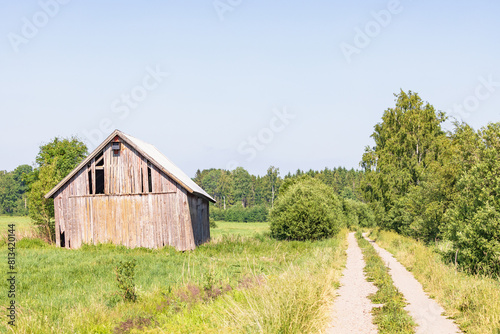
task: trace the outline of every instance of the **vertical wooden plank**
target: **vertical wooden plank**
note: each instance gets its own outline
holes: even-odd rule
[[[95,245],[97,245],[99,241],[98,238],[98,236],[96,222],[94,214],[95,201],[95,197],[89,197],[89,210],[90,218],[92,226],[92,236],[94,244]]]
[[[92,159],[91,167],[92,181],[92,189],[93,189],[92,193],[95,194],[96,192],[96,181],[95,164],[95,159],[96,158]]]
[[[196,211],[194,223],[196,227],[196,228],[195,242],[197,246],[203,242],[203,237],[204,233],[203,229],[202,210],[202,202],[201,198],[192,196],[195,202],[196,207]]]
[[[149,200],[150,196],[146,195],[145,197],[144,195],[144,210],[143,229],[143,247],[149,248]]]
[[[148,207],[149,213],[149,248],[154,248],[154,222],[156,217],[154,217],[154,208],[153,210],[154,202],[154,196],[152,195],[148,195],[148,203],[149,209]]]
[[[96,244],[100,243],[102,242],[101,237],[101,228],[99,220],[100,204],[99,197],[95,196],[96,197],[92,197],[92,217],[94,224],[94,229]]]
[[[161,228],[162,232],[161,243],[161,247],[163,247],[168,243],[167,224],[167,218],[166,201],[168,197],[168,194],[163,194],[162,193],[160,202],[161,212]]]
[[[117,196],[116,199],[118,203],[115,220],[116,222],[116,244],[121,244],[122,240],[122,226],[123,206],[123,197],[121,196]]]
[[[123,225],[124,233],[124,245],[128,247],[130,247],[130,232],[131,204],[131,197],[129,196],[124,196],[125,202],[125,214],[123,215],[124,221],[124,227]],[[130,181],[129,183],[129,188],[130,186]],[[131,189],[130,187],[129,192]]]
[[[89,239],[90,232],[89,234],[90,229],[89,220],[87,214],[87,201],[88,197],[82,197],[82,219],[84,223],[85,232],[84,235],[84,242],[87,244],[91,244],[90,237]]]
[[[166,197],[166,217],[167,239],[167,244],[171,246],[173,246],[173,241],[172,243],[173,235],[173,226],[175,219],[172,207],[173,200],[175,196],[175,194],[168,194],[164,197]]]
[[[195,248],[195,244],[193,226],[192,217],[193,217],[190,211],[189,202],[189,196],[191,195],[186,192],[186,195],[184,199],[184,210],[185,232],[186,243],[185,245],[186,249],[187,249],[191,250]]]
[[[204,241],[209,241],[211,237],[210,231],[209,220],[209,204],[208,200],[204,200],[204,223],[206,234],[205,232],[206,237]]]
[[[152,206],[151,209],[153,213],[152,218],[152,240],[153,244],[152,247],[153,249],[157,248],[158,243],[158,239],[157,235],[158,229],[157,225],[158,221],[158,217],[157,204],[156,205],[158,195],[151,195]]]
[[[185,212],[184,199],[185,193],[183,188],[183,191],[179,193],[178,201],[179,211],[179,232],[180,230],[179,244],[180,250],[185,250],[186,248],[186,240],[185,219]]]
[[[54,209],[55,227],[56,247],[60,247],[60,232],[59,228],[60,214],[60,193],[58,190],[54,196]]]
[[[158,193],[156,202],[157,218],[157,248],[161,248],[163,245],[163,226],[162,201],[163,195]]]
[[[82,238],[83,226],[81,216],[81,204],[80,206],[81,198],[79,197],[75,197],[74,199],[75,211],[74,209],[75,215],[75,221],[77,229],[77,248],[80,248],[82,244]]]
[[[180,249],[180,241],[181,237],[180,230],[180,214],[179,199],[181,192],[179,192],[175,194],[175,199],[174,197],[172,202],[173,218],[173,226],[172,226],[174,233],[175,236],[172,241],[172,247],[173,245],[176,249]]]

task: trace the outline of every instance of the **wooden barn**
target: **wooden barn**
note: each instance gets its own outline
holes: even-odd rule
[[[110,242],[131,247],[140,247],[155,248],[171,245],[178,250],[191,250],[210,239],[209,218],[209,201],[216,201],[152,145],[116,130],[66,177],[47,194],[46,198],[54,198],[56,242],[58,246],[75,249],[80,247],[83,243],[90,244]]]

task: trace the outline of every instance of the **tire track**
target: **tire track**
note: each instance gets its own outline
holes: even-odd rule
[[[348,242],[346,268],[340,281],[341,286],[338,290],[338,296],[335,300],[332,313],[332,322],[326,333],[354,333],[373,334],[378,333],[377,328],[372,322],[372,316],[371,311],[374,306],[367,296],[378,291],[373,283],[367,281],[363,270],[365,266],[362,252],[355,238],[354,233],[349,233],[348,238]]]

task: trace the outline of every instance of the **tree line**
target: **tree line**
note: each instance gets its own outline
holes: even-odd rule
[[[5,171],[0,171],[0,214],[17,215],[28,215],[28,183],[33,172],[33,168],[30,166],[25,164],[19,166],[12,171],[9,172]]]
[[[355,200],[363,200],[363,194],[361,186],[361,182],[364,176],[364,172],[352,169],[351,170],[341,167],[331,169],[327,168],[323,170],[319,171],[310,170],[306,172],[299,169],[294,173],[290,172],[282,178],[279,169],[271,165],[264,176],[252,175],[242,167],[238,167],[232,171],[221,169],[206,169],[202,171],[198,170],[193,180],[217,201],[216,208],[222,208],[238,204],[245,208],[260,205],[264,205],[271,208],[278,195],[281,186],[287,179],[300,177],[304,174],[318,179],[331,188],[334,193],[343,198],[347,198]]]
[[[364,171],[352,170],[341,167],[331,169],[327,168],[320,171],[310,170],[306,172],[299,169],[294,173],[289,173],[282,178],[278,167],[270,166],[265,175],[261,176],[251,174],[241,166],[231,171],[222,169],[206,169],[202,171],[198,170],[193,180],[216,200],[216,204],[210,207],[210,217],[216,220],[247,222],[259,222],[268,220],[269,209],[273,207],[282,186],[286,181],[307,176],[317,179],[328,187],[329,191],[343,199],[346,207],[353,208],[357,205],[352,203],[363,200],[361,184],[364,175]]]

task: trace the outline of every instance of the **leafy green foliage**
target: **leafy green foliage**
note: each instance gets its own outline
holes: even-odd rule
[[[27,182],[33,172],[32,166],[27,165],[20,165],[13,172],[0,171],[0,213],[5,214],[25,215],[28,213],[27,204],[27,195],[26,193],[28,189]]]
[[[411,92],[397,94],[396,107],[387,109],[372,135],[375,141],[375,147],[366,149],[362,163],[367,174],[363,182],[364,194],[375,213],[380,226],[428,242],[444,238],[453,241],[453,250],[461,267],[473,272],[500,274],[500,178],[498,172],[500,168],[500,123],[492,123],[476,132],[468,124],[455,122],[453,132],[444,133],[440,125],[446,118],[444,114],[436,111],[431,105],[423,103],[418,95]]]
[[[39,153],[36,158],[38,166],[31,177],[29,182],[30,192],[28,198],[30,216],[38,227],[43,236],[48,240],[52,242],[54,239],[54,212],[53,199],[46,199],[44,196],[68,174],[85,158],[88,153],[85,144],[74,137],[69,139],[61,139],[56,137],[49,143],[41,146]]]
[[[473,141],[477,145],[472,155],[473,163],[468,165],[456,185],[458,191],[450,208],[446,213],[447,223],[445,229],[448,238],[452,240],[457,251],[460,265],[474,272],[500,274],[500,143],[500,123],[490,124],[478,132],[478,141]]]
[[[310,177],[306,177],[282,190],[279,197],[271,211],[271,222],[270,226],[271,234],[274,238],[292,240],[315,240],[330,237],[334,235],[339,231],[343,217],[341,204],[339,200],[333,193],[331,189],[318,180]]]
[[[209,220],[209,224],[210,228],[217,228],[218,226],[214,219],[210,217]]]
[[[129,261],[119,261],[117,267],[115,268],[117,284],[119,289],[121,290],[121,295],[123,296],[123,300],[129,302],[136,302],[137,298],[135,283],[135,268],[137,264],[137,260],[131,260]]]
[[[344,225],[350,229],[354,229],[358,227],[373,227],[375,224],[375,216],[369,205],[365,203],[355,200],[347,198],[342,199],[342,208],[345,222]]]
[[[378,202],[383,210],[383,215],[379,218],[383,227],[403,232],[412,222],[411,217],[405,217],[402,212],[406,206],[403,199],[415,187],[425,181],[428,168],[436,162],[440,154],[440,142],[446,140],[445,134],[442,130],[440,124],[446,119],[444,113],[438,112],[429,104],[422,101],[418,94],[411,92],[406,93],[402,91],[396,97],[396,107],[385,110],[381,123],[375,124],[375,130],[372,136],[376,145],[372,148],[367,147],[362,160],[362,165],[368,173],[363,186],[366,198],[373,202]]]

